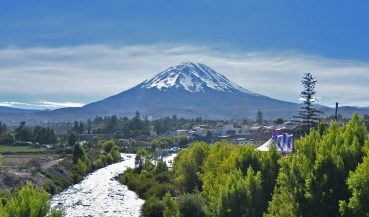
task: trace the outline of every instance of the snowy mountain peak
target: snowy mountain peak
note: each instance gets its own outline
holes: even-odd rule
[[[181,64],[170,68],[169,68],[150,79],[143,82],[139,87],[149,89],[155,88],[164,91],[171,89],[182,89],[193,93],[198,92],[206,92],[206,90],[212,90],[228,92],[233,93],[242,93],[255,94],[245,89],[233,82],[232,82],[224,76],[218,73],[211,68],[205,65],[200,63],[185,62]]]

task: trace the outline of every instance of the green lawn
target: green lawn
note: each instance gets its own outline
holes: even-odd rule
[[[0,153],[42,153],[46,151],[48,150],[44,148],[35,148],[28,146],[0,146]]]

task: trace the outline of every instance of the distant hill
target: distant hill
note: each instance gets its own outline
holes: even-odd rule
[[[0,114],[3,113],[28,113],[39,112],[39,110],[32,110],[22,109],[10,107],[0,106]]]
[[[93,118],[97,115],[101,116],[108,115],[131,116],[138,110],[144,115],[155,118],[174,115],[175,114],[181,117],[191,118],[194,117],[202,117],[212,119],[232,119],[255,118],[257,110],[261,110],[266,118],[277,118],[279,117],[288,118],[298,113],[300,106],[299,104],[274,99],[248,90],[236,84],[206,65],[199,63],[186,62],[182,64],[169,68],[153,77],[130,89],[122,92],[118,94],[96,102],[91,103],[79,108],[66,108],[47,111],[34,111],[15,109],[13,111],[0,108],[0,115],[6,112],[8,118],[13,113],[15,118],[23,118],[31,122],[38,121],[70,121],[78,119],[81,120],[89,118]],[[355,110],[361,114],[369,113],[369,108],[341,107],[339,113],[345,116],[351,116]],[[327,115],[334,115],[334,109],[328,107],[320,106],[320,109]]]

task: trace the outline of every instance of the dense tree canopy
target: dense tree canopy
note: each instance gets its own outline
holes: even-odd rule
[[[369,143],[365,126],[356,113],[350,122],[343,126],[338,126],[334,121],[329,128],[320,127],[320,129],[311,132],[310,134],[296,142],[296,153],[280,161],[281,167],[272,201],[270,203],[267,216],[340,216],[340,201],[348,201],[351,195],[350,188],[354,193],[355,198],[355,188],[361,185],[365,187],[365,183],[355,184],[356,178],[349,178],[349,185],[350,189],[347,186],[347,180],[351,171],[355,170],[365,155],[364,150],[368,148]],[[365,163],[357,168],[357,176],[365,176],[364,171],[360,168],[365,167]],[[282,201],[289,201],[288,210],[280,205]],[[354,207],[355,199],[352,199],[349,206]],[[355,173],[352,173],[351,177],[356,177]]]
[[[251,146],[235,146],[222,141],[211,145],[201,142],[195,142],[188,148],[179,153],[175,161],[173,170],[169,170],[160,163],[155,166],[148,167],[143,160],[151,154],[146,151],[141,150],[137,159],[137,168],[142,167],[141,170],[133,170],[124,176],[124,183],[128,183],[131,189],[140,192],[145,198],[149,198],[144,206],[144,216],[150,216],[161,207],[160,212],[164,213],[165,207],[163,200],[164,192],[170,192],[174,201],[168,197],[164,200],[170,201],[178,207],[180,216],[209,216],[213,217],[234,216],[263,216],[268,217],[279,216],[299,216],[303,217],[324,216],[368,216],[369,187],[369,140],[365,125],[357,113],[347,124],[341,126],[334,122],[327,126],[320,123],[317,128],[295,142],[295,149],[293,153],[283,156],[273,146],[268,152],[260,152]]]
[[[14,130],[14,134],[8,131],[6,131],[6,128],[3,128],[4,132],[1,132],[1,122],[0,125],[0,144],[11,145],[13,145],[17,140],[21,142],[33,142],[41,144],[55,144],[57,141],[57,137],[56,132],[52,128],[46,127],[39,127],[39,126],[32,128],[26,126],[26,121],[25,123],[24,121],[20,123],[19,127]]]

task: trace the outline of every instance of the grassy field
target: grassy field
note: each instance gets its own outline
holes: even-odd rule
[[[3,155],[3,159],[2,166],[8,168],[9,168],[28,167],[33,160],[37,160],[41,158],[50,157],[58,157],[58,155],[48,154],[49,155],[31,154],[16,154],[14,155]]]
[[[35,148],[28,146],[0,146],[0,153],[43,153],[48,150],[47,149],[41,148]]]

